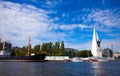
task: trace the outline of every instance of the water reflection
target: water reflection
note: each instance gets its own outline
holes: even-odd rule
[[[93,62],[92,65],[93,71],[92,71],[94,75],[95,76],[107,76],[103,65],[101,64],[103,63],[97,62]]]
[[[52,76],[50,75],[55,76],[62,76],[61,73],[62,75],[64,64],[62,63],[57,63],[51,62],[49,63],[38,63],[34,64],[34,62],[32,66],[32,71],[34,75],[35,76]]]
[[[35,62],[0,62],[0,76],[120,76],[119,74],[120,70],[120,61],[115,61],[117,62],[104,62],[100,63],[94,62],[95,63],[85,62],[78,62],[80,63],[69,62],[63,63],[65,62],[47,62],[43,63]]]
[[[18,65],[18,62],[0,62],[0,69],[1,67],[0,72],[0,76],[31,76],[30,73],[31,75],[31,70],[30,63],[21,63],[20,61]]]
[[[91,64],[89,63],[70,63],[58,62],[54,62],[38,63],[31,63],[33,62],[29,63],[15,62],[0,62],[0,68],[1,68],[0,72],[0,76],[93,76],[90,71],[91,69],[90,65],[91,67]]]

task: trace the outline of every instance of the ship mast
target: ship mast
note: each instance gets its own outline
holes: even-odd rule
[[[30,37],[29,35],[28,44],[28,54],[26,55],[30,56],[30,51],[31,47],[30,42]]]

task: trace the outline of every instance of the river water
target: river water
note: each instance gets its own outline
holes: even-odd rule
[[[74,62],[0,62],[0,76],[120,76],[120,60],[117,61],[105,62],[96,63],[98,62],[76,62],[78,63]]]

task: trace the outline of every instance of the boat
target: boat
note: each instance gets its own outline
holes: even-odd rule
[[[3,50],[0,51],[0,61],[26,61],[24,62],[31,61],[45,61],[46,54],[38,54],[34,55],[36,54],[31,54],[31,50],[30,52],[31,46],[30,41],[30,37],[29,35],[28,44],[27,56],[19,56],[21,57],[17,56],[10,56],[10,53],[5,50],[5,42],[3,45]]]
[[[90,62],[104,62],[109,60],[102,58],[101,58],[92,58],[91,57]]]
[[[70,59],[65,59],[65,62],[83,62],[83,60],[79,58],[74,58]]]
[[[65,62],[74,62],[70,59],[65,59]]]
[[[0,61],[21,61],[28,62],[41,61],[45,61],[46,54],[38,54],[40,55],[29,56],[25,56],[17,57],[15,56],[11,57],[13,56],[9,57],[0,57]]]
[[[89,62],[90,61],[90,57],[85,57],[87,58],[81,58],[82,60],[86,62],[86,61]]]
[[[90,59],[90,62],[100,62],[96,59]]]
[[[74,62],[83,62],[83,60],[79,58],[72,58],[71,61]]]

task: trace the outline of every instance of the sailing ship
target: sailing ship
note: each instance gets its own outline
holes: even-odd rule
[[[102,57],[102,50],[100,45],[101,41],[99,38],[99,37],[96,31],[95,26],[93,32],[92,46],[91,52],[92,52],[93,57],[90,58],[90,61],[93,62],[99,62],[108,61],[108,60]]]
[[[42,54],[34,55],[31,56],[30,50],[31,48],[30,41],[30,37],[29,35],[28,46],[28,51],[27,56],[23,56],[19,57],[15,56],[16,57],[8,56],[2,56],[0,57],[0,61],[21,61],[30,62],[33,61],[31,62],[38,61],[45,61],[46,54]],[[4,46],[3,45],[3,47],[4,47]],[[4,49],[4,51],[5,51],[5,50]]]

